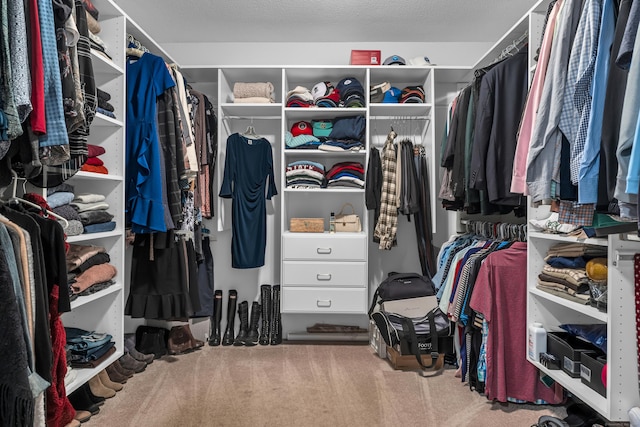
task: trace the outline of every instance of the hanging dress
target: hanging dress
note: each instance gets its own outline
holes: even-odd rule
[[[271,144],[265,138],[251,139],[234,132],[227,140],[227,153],[225,162],[224,175],[219,196],[232,199],[232,267],[244,269],[262,267],[265,261],[266,235],[266,199],[270,199],[278,193],[274,179],[272,149]]]

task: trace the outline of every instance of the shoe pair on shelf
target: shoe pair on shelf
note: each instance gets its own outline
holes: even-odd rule
[[[125,351],[127,352],[136,360],[140,362],[144,362],[146,364],[151,364],[155,358],[155,354],[148,354],[140,352],[136,348],[136,341],[135,334],[131,333],[125,335],[124,343]]]

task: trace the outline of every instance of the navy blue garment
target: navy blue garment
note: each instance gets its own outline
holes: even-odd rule
[[[198,262],[197,272],[198,276],[198,285],[200,305],[200,309],[193,314],[192,317],[209,317],[214,315],[213,309],[214,289],[214,262],[210,246],[210,238],[206,235],[203,239],[202,247],[203,251],[203,259]]]
[[[264,266],[266,240],[266,200],[278,194],[274,178],[272,148],[270,142],[264,138],[250,139],[237,133],[228,136],[224,174],[219,196],[232,199],[232,267],[244,269]]]

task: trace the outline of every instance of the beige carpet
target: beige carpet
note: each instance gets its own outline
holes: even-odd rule
[[[99,426],[330,426],[466,426],[482,427],[517,426],[530,427],[541,415],[550,414],[562,417],[566,415],[562,407],[538,407],[531,405],[493,404],[454,377],[454,370],[446,370],[440,375],[426,379],[411,371],[394,371],[386,360],[380,359],[367,345],[330,345],[284,344],[279,346],[233,347],[205,347],[193,353],[155,360],[144,372],[135,375],[115,397],[107,400],[99,413],[84,425],[88,427]]]

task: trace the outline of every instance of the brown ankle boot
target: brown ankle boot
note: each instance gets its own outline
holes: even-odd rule
[[[117,382],[112,381],[109,377],[106,371],[107,370],[103,370],[99,372],[98,376],[100,380],[104,386],[113,390],[117,392],[123,389],[123,385]]]

